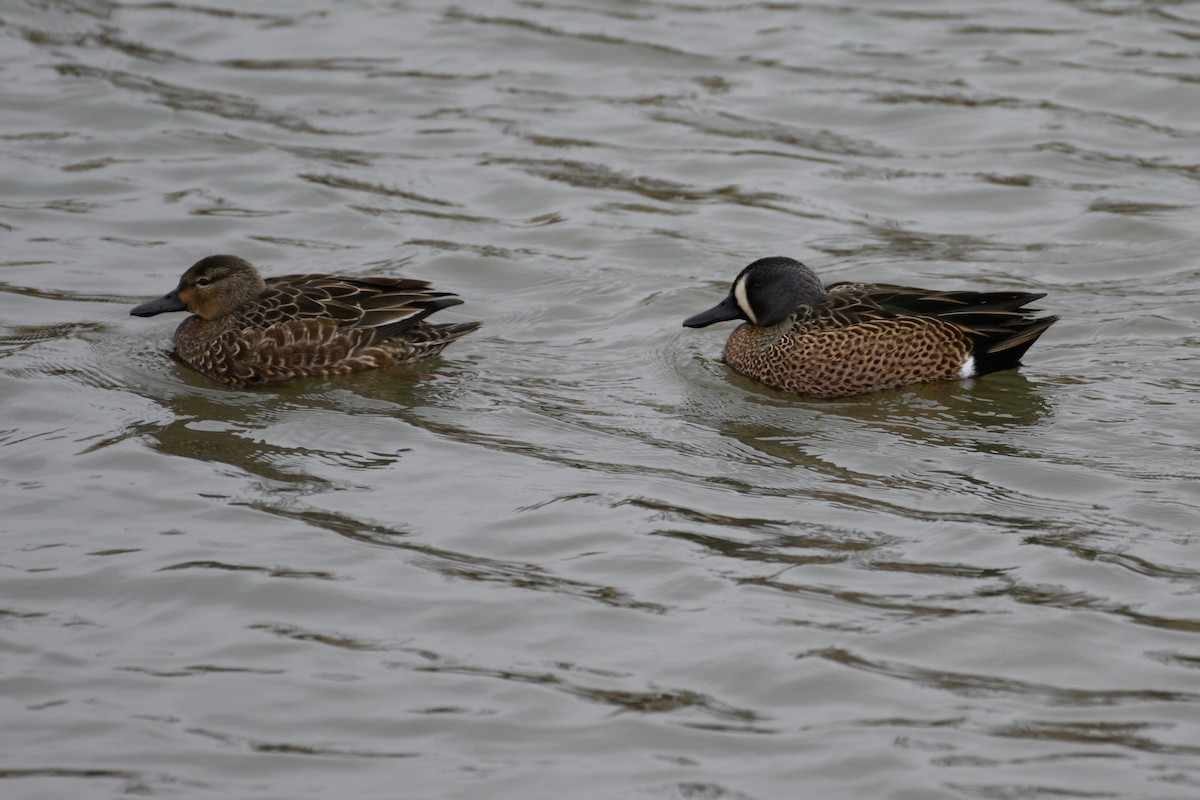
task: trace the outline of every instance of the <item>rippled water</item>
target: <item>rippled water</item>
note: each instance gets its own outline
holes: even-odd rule
[[[5,797],[812,798],[1193,798],[1200,795],[1200,506],[1197,219],[1200,160],[1200,3],[1123,0],[838,3],[686,2],[136,2],[9,0],[1,5],[0,524],[0,793]],[[1062,317],[1015,372],[828,402],[785,397],[731,374],[718,359],[729,326],[684,331],[681,319],[713,304],[745,262],[776,253],[803,259],[827,279],[1047,291],[1041,307]],[[218,251],[242,254],[270,273],[329,271],[427,278],[467,299],[445,321],[483,319],[485,328],[417,367],[255,391],[223,390],[165,356],[175,318],[131,319],[129,306],[167,291],[191,262]]]

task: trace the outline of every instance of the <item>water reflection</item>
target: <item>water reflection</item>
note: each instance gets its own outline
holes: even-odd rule
[[[410,564],[436,572],[445,577],[478,582],[493,582],[521,589],[565,595],[612,606],[662,614],[666,609],[658,604],[639,601],[613,586],[598,585],[557,576],[537,564],[499,561],[427,545],[403,541],[404,532],[348,516],[315,510],[299,509],[292,503],[274,505],[262,502],[250,504],[257,510],[299,521],[353,540],[412,552]]]

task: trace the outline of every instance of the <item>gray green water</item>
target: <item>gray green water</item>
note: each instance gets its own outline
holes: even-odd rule
[[[6,798],[198,797],[859,799],[1194,798],[1200,795],[1200,363],[1200,3],[1123,0],[964,2],[333,2],[4,0],[0,13],[0,792]],[[733,375],[717,360],[728,326],[684,331],[681,319],[713,304],[745,262],[777,253],[804,259],[826,279],[1048,292],[1040,307],[1062,316],[1017,372],[829,402],[784,397]],[[176,318],[131,319],[131,305],[167,291],[191,262],[218,251],[240,254],[272,273],[328,271],[427,278],[468,301],[442,316],[486,324],[439,359],[411,368],[250,392],[222,390],[164,355]]]

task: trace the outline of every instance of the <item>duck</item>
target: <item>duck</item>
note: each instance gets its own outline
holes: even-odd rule
[[[437,354],[454,341],[480,327],[480,322],[437,324],[426,320],[435,312],[464,302],[452,293],[435,291],[429,282],[418,279],[301,274],[264,278],[256,267],[235,255],[212,255],[198,261],[183,273],[177,287],[162,297],[138,305],[129,312],[138,318],[185,310],[191,313],[178,327],[173,336],[174,354],[188,366],[220,383],[237,389],[309,376],[332,376],[408,363]]]
[[[1008,291],[938,291],[888,284],[839,282],[824,286],[815,273],[798,260],[778,256],[755,260],[738,273],[727,296],[717,306],[685,319],[684,327],[700,328],[724,321],[742,320],[724,345],[723,360],[736,372],[766,386],[800,396],[822,398],[850,396],[928,382],[972,378],[1019,366],[1023,355],[1059,317],[1037,316],[1038,310],[1027,306],[1046,294]]]

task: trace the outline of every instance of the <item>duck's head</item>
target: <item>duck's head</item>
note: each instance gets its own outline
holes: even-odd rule
[[[216,319],[232,311],[260,294],[266,288],[260,273],[244,259],[228,255],[214,255],[200,260],[183,274],[177,288],[160,298],[138,305],[130,311],[131,315],[147,317],[161,313],[187,310],[204,319]]]
[[[730,293],[717,306],[688,318],[682,323],[686,327],[699,328],[718,322],[739,319],[761,327],[770,327],[781,322],[803,305],[815,305],[825,296],[824,288],[814,273],[800,262],[784,257],[772,257],[758,260],[745,267],[734,280]]]

